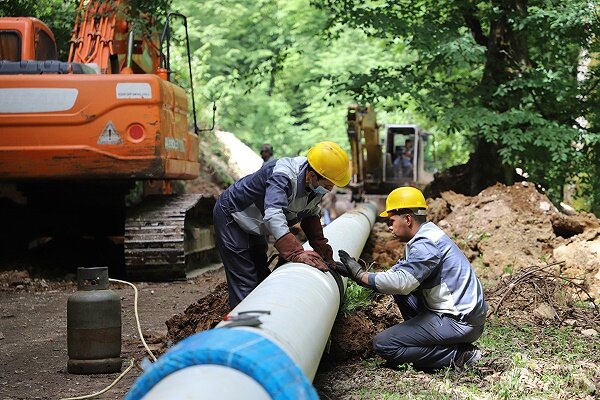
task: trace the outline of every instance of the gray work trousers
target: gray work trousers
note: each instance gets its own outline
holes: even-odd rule
[[[242,230],[229,213],[224,212],[222,204],[218,201],[213,210],[213,217],[216,243],[220,256],[225,268],[230,306],[233,308],[238,304],[269,275],[270,271],[267,266],[267,257],[268,245],[265,236],[253,235]]]
[[[416,369],[429,371],[451,366],[454,359],[462,352],[472,348],[470,344],[480,337],[484,328],[485,316],[472,323],[461,321],[449,315],[435,313],[426,309],[417,295],[412,294],[406,296],[398,295],[393,296],[405,321],[389,328],[376,335],[373,340],[374,349],[377,354],[394,364],[412,363]]]

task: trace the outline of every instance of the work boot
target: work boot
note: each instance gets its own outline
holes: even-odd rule
[[[468,369],[472,368],[481,358],[482,354],[480,349],[473,345],[469,345],[464,349],[459,351],[452,363],[452,365],[457,373],[461,373]]]

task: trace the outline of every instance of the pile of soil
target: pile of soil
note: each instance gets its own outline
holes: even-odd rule
[[[401,322],[402,320],[399,310],[391,296],[373,292],[371,304],[360,308],[354,312],[350,313],[340,313],[337,318],[332,331],[332,339],[326,362],[337,362],[357,358],[366,358],[373,355],[372,341],[373,335],[389,327]]]
[[[596,277],[598,266],[596,262],[598,253],[600,220],[592,214],[587,213],[563,214],[556,209],[545,195],[537,191],[535,186],[524,181],[511,186],[499,184],[488,188],[476,196],[469,197],[451,192],[442,193],[441,198],[430,201],[430,216],[461,248],[475,267],[479,277],[489,286],[498,282],[501,277],[515,273],[528,266],[541,265],[555,261],[566,261],[562,272],[568,272],[573,277],[583,276],[586,285],[597,297],[600,293],[600,276]],[[583,248],[597,249],[580,254],[578,262],[572,262],[573,250]]]
[[[385,270],[394,265],[399,259],[403,257],[405,245],[394,239],[385,222],[376,222],[360,257],[371,271],[378,271]]]
[[[25,270],[10,270],[6,271],[0,271],[0,291],[12,291],[34,293],[62,290],[75,290],[77,287],[75,280],[67,279],[62,279],[58,280],[41,278],[32,278],[29,271]]]
[[[195,303],[188,306],[184,312],[173,316],[166,322],[168,331],[166,340],[168,345],[172,345],[198,332],[214,328],[231,309],[228,302],[227,288],[227,284],[224,282],[216,286],[211,293],[201,298]]]
[[[208,195],[213,195],[216,199],[223,190],[224,183],[217,179],[217,175],[213,173],[213,172],[207,162],[202,162],[200,165],[200,173],[198,177],[192,180],[185,182],[185,193],[200,193]]]

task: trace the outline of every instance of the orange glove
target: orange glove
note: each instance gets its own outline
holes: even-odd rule
[[[291,232],[290,232],[279,239],[274,245],[281,256],[288,261],[302,263],[312,266],[322,271],[328,271],[327,266],[321,257],[317,252],[309,250],[309,251],[304,250],[301,244]]]
[[[336,265],[333,259],[333,250],[329,244],[328,246],[328,239],[325,238],[323,234],[323,229],[320,220],[317,216],[311,216],[301,221],[300,225],[306,236],[311,246],[323,259],[327,264],[329,266],[335,269]]]

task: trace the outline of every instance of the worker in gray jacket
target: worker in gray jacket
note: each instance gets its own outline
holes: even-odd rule
[[[261,146],[260,155],[263,160],[263,165],[271,161],[275,160],[273,146],[270,144],[266,143]]]
[[[230,304],[232,308],[244,299],[270,272],[267,265],[267,234],[275,238],[275,247],[282,258],[288,261],[303,263],[325,271],[331,266],[335,267],[332,249],[327,243],[320,220],[320,202],[324,194],[332,190],[334,186],[343,187],[349,183],[350,177],[349,159],[345,151],[334,142],[319,142],[309,150],[306,157],[283,158],[263,164],[260,170],[239,180],[222,193],[213,210],[216,244],[225,268]],[[299,222],[313,250],[306,251],[288,227]]]
[[[375,352],[392,364],[412,363],[415,368],[423,370],[433,370],[450,366],[460,371],[472,366],[481,358],[481,351],[472,344],[483,332],[487,309],[482,286],[466,257],[449,237],[433,223],[425,220],[427,206],[423,195],[418,189],[411,187],[400,187],[391,192],[386,201],[386,210],[380,216],[388,218],[389,229],[395,237],[406,244],[404,259],[400,260],[387,272],[369,273],[343,250],[339,251],[341,262],[336,265],[339,273],[352,279],[361,285],[385,294],[392,294],[405,321],[383,331],[374,337],[373,344]]]

